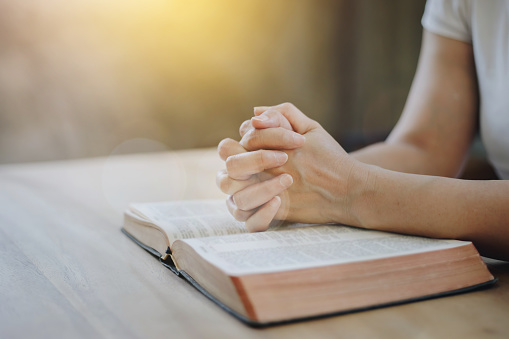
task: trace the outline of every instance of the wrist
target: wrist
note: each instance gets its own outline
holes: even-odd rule
[[[382,170],[380,167],[363,163],[354,159],[348,177],[343,211],[344,215],[341,222],[346,223],[353,226],[357,226],[365,228],[372,226],[369,221],[370,215],[376,212],[376,205],[375,200],[378,191],[377,187],[377,183]]]

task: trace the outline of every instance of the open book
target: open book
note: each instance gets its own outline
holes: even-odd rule
[[[252,325],[263,325],[339,313],[355,311],[461,292],[495,282],[472,242],[433,239],[367,230],[339,225],[314,225],[290,224],[273,228],[261,233],[247,233],[242,223],[235,220],[227,211],[224,201],[212,200],[133,204],[125,213],[124,232],[143,248],[160,258],[163,264],[190,282],[199,290],[226,310]]]

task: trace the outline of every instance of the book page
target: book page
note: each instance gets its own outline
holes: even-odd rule
[[[468,243],[463,241],[434,239],[367,230],[352,227],[337,225],[308,226],[302,225],[298,227],[282,228],[260,233],[234,235],[226,237],[216,237],[184,240],[189,244],[203,257],[211,263],[232,275],[270,272],[312,267],[395,256],[448,248],[463,245]]]
[[[152,203],[132,204],[130,208],[132,212],[155,224],[164,230],[168,236],[171,245],[175,240],[202,237],[220,236],[225,235],[243,233],[247,232],[243,223],[238,221],[233,218],[228,211],[224,200],[194,200],[192,201],[175,201]]]

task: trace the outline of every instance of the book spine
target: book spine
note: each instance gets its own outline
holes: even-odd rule
[[[170,248],[168,247],[165,254],[160,257],[159,259],[160,261],[163,265],[164,266],[169,269],[178,276],[180,275],[180,271],[177,266],[173,258]]]

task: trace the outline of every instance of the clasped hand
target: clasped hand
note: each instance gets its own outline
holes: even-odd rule
[[[267,230],[273,220],[284,220],[309,223],[348,222],[355,225],[351,214],[352,204],[355,197],[356,177],[362,181],[363,165],[350,157],[336,141],[315,121],[306,116],[292,104],[287,103],[271,107],[257,107],[253,118],[244,122],[240,128],[241,142],[230,139],[223,139],[218,146],[219,155],[225,161],[226,169],[217,172],[217,184],[224,193],[228,194],[227,205],[230,212],[237,220],[246,221],[246,228],[251,232]]]

